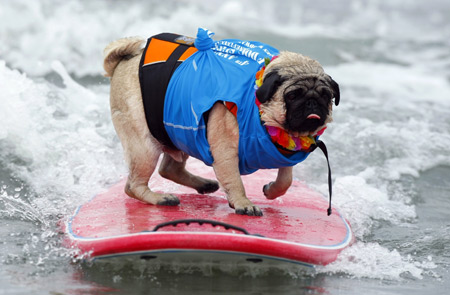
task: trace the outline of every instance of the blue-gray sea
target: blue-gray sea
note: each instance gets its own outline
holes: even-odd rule
[[[174,1],[118,1],[0,0],[0,294],[449,294],[450,283],[450,2],[446,0],[322,0]],[[58,222],[68,217],[77,207],[127,174],[120,143],[114,132],[109,113],[109,81],[102,76],[102,50],[111,41],[124,36],[148,36],[165,31],[195,36],[198,27],[205,27],[216,33],[215,39],[236,38],[262,41],[283,50],[296,51],[317,59],[341,87],[341,103],[334,111],[334,120],[322,137],[328,146],[333,173],[334,203],[352,225],[357,241],[340,254],[336,262],[309,273],[233,268],[223,270],[206,265],[150,267],[125,262],[112,265],[81,262],[74,257],[75,250],[64,248]],[[295,168],[295,177],[327,195],[326,162],[318,152]]]

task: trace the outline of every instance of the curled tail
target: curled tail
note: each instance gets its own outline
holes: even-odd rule
[[[115,69],[119,62],[123,59],[127,59],[136,55],[140,54],[145,43],[144,39],[137,37],[132,37],[128,38],[123,38],[115,41],[109,44],[104,50],[104,62],[103,67],[106,72],[105,77],[111,77],[113,74]]]

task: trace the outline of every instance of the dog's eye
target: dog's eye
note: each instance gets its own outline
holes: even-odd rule
[[[328,88],[326,87],[322,87],[320,90],[320,94],[322,98],[324,98],[328,100],[331,100],[332,98],[332,94]]]
[[[299,95],[295,92],[289,92],[291,93],[287,93],[285,97],[286,100],[290,101],[295,100],[298,96]]]

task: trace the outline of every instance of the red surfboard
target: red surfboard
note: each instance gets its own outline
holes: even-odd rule
[[[90,201],[78,208],[65,224],[67,246],[78,248],[82,254],[88,254],[92,258],[109,258],[127,255],[137,256],[143,259],[154,259],[163,261],[180,260],[193,262],[204,261],[216,262],[229,261],[265,262],[271,264],[290,262],[306,266],[325,265],[336,260],[338,254],[353,242],[353,234],[348,223],[335,208],[329,217],[326,212],[328,204],[327,198],[295,180],[285,195],[274,200],[267,200],[262,193],[262,186],[276,179],[276,170],[261,170],[248,176],[242,176],[248,198],[262,209],[264,216],[260,217],[237,215],[229,206],[224,193],[220,191],[207,195],[198,194],[195,190],[178,185],[162,178],[156,172],[150,181],[150,187],[156,191],[174,193],[180,198],[180,206],[161,206],[149,205],[129,197],[123,192],[125,180],[113,186],[107,191],[94,196]],[[213,170],[197,160],[189,160],[187,167],[192,173],[205,177],[214,178]]]

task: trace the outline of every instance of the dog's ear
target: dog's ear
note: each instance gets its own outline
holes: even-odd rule
[[[332,76],[329,76],[330,80],[330,85],[333,90],[333,95],[335,99],[335,105],[338,106],[340,101],[340,91],[338,83],[334,81],[331,77]]]
[[[263,83],[256,91],[256,96],[260,103],[264,103],[270,100],[280,85],[283,83],[284,79],[276,72],[271,72],[264,78]]]

